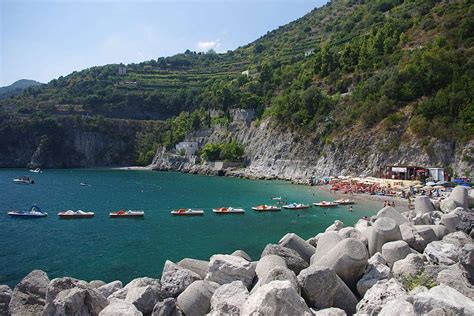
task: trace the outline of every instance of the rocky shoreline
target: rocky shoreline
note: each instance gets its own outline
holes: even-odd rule
[[[374,217],[359,220],[352,228],[337,220],[322,233],[306,240],[290,232],[277,243],[267,245],[258,260],[252,260],[242,249],[229,254],[215,254],[207,261],[186,258],[177,263],[166,261],[161,279],[137,278],[124,286],[120,280],[108,283],[96,280],[89,282],[68,277],[50,280],[47,274],[40,270],[31,271],[12,291],[7,285],[0,286],[0,315],[226,315],[344,315],[348,314],[411,315],[474,315],[474,230],[474,191],[458,186],[442,204],[434,203],[426,196],[416,197],[414,211],[401,212],[391,207],[382,208]]]

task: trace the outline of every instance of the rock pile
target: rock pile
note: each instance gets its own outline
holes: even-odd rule
[[[167,261],[163,269],[161,279],[138,278],[123,286],[120,280],[108,283],[96,280],[88,282],[67,277],[50,280],[45,272],[36,270],[27,275],[13,290],[6,286],[0,286],[0,315],[174,315],[343,315],[347,314],[414,315],[424,314],[457,315],[474,315],[474,257],[473,226],[472,193],[463,188],[455,188],[449,199],[436,203],[425,197],[416,198],[414,211],[399,213],[395,208],[387,207],[368,220],[363,219],[350,228],[338,220],[324,232],[306,240],[293,233],[287,234],[276,244],[268,244],[256,262],[246,253],[240,249],[231,254],[215,254],[207,261],[186,258],[177,263]]]

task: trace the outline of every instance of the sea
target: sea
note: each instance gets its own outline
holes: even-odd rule
[[[338,218],[348,225],[353,225],[360,217],[373,215],[381,207],[372,201],[360,202],[353,206],[353,212],[349,212],[347,206],[330,209],[312,208],[305,210],[283,210],[279,212],[258,212],[250,210],[252,206],[263,204],[274,204],[271,198],[277,196],[285,197],[290,202],[310,203],[334,199],[332,195],[315,187],[295,185],[282,181],[251,180],[223,177],[214,177],[165,172],[102,169],[79,169],[45,170],[41,173],[32,173],[24,169],[0,169],[0,284],[14,286],[33,269],[41,269],[47,272],[50,278],[68,276],[88,281],[95,280],[111,281],[120,279],[124,284],[135,278],[144,276],[159,278],[166,259],[176,262],[184,258],[208,260],[213,254],[229,254],[238,249],[245,250],[254,260],[258,260],[263,249],[268,243],[277,243],[286,233],[293,232],[306,239],[321,233]],[[11,210],[28,209],[35,204],[48,213],[48,217],[33,219],[10,218],[6,213]],[[95,217],[88,219],[65,220],[58,218],[57,213],[69,209],[95,212]],[[109,218],[109,212],[121,209],[145,210],[145,217],[141,219]],[[170,210],[179,208],[195,208],[204,209],[204,216],[186,217],[171,217]],[[241,215],[217,215],[211,209],[224,206],[243,207],[247,212]],[[36,182],[32,185],[13,184],[13,178],[24,175],[32,177]],[[85,182],[90,186],[80,186]]]

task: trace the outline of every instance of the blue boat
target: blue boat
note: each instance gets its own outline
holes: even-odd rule
[[[14,217],[33,218],[42,217],[46,217],[48,213],[41,211],[39,207],[35,205],[33,205],[30,210],[26,210],[12,211],[8,212],[8,215]]]

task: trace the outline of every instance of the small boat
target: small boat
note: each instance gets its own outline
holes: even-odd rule
[[[307,209],[311,207],[312,206],[304,204],[298,203],[291,203],[287,205],[282,206],[284,207],[282,208],[296,210],[303,209]]]
[[[276,197],[272,197],[271,200],[281,201],[283,198],[280,196],[274,196]]]
[[[8,215],[13,217],[17,217],[32,218],[43,217],[47,216],[47,213],[40,210],[39,206],[33,205],[29,211],[24,210],[16,211],[12,211],[8,212]]]
[[[83,186],[90,186],[90,184],[83,182],[81,182],[80,185]]]
[[[346,199],[338,199],[340,200],[335,200],[334,202],[340,205],[350,205],[355,204],[355,201],[354,200]]]
[[[337,207],[339,204],[337,202],[333,202],[323,201],[321,202],[313,203],[313,205],[321,207]]]
[[[31,169],[28,171],[35,173],[42,173],[42,170],[39,168],[35,168],[37,169]]]
[[[204,211],[203,210],[185,209],[179,209],[175,210],[172,210],[171,213],[172,215],[179,216],[197,216],[204,215]]]
[[[222,208],[213,209],[213,212],[217,214],[240,214],[245,213],[245,210],[242,208],[224,207],[220,207]]]
[[[17,184],[33,184],[35,183],[33,179],[30,179],[30,178],[26,176],[21,176],[23,177],[15,178],[14,177],[13,182]]]
[[[110,212],[109,215],[112,218],[119,218],[119,217],[123,218],[140,217],[144,217],[144,212],[142,211],[130,210],[126,211],[124,210],[120,210],[115,212]]]
[[[280,211],[281,209],[280,207],[269,205],[261,205],[253,207],[252,206],[252,210],[259,211]]]
[[[94,212],[85,212],[81,210],[73,211],[74,210],[69,210],[67,211],[59,212],[58,215],[60,218],[65,219],[70,219],[87,218],[91,218],[95,216]]]

